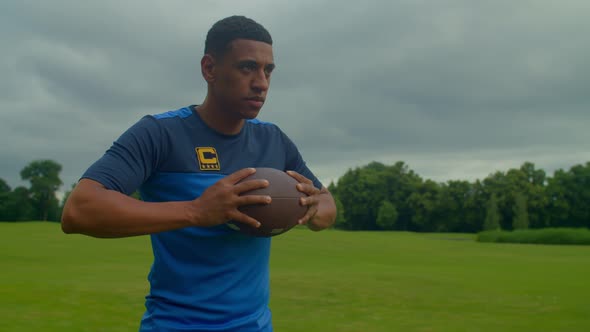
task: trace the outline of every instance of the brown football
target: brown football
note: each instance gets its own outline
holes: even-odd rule
[[[230,227],[238,229],[241,232],[252,236],[263,237],[269,237],[278,235],[286,232],[298,224],[298,220],[305,215],[307,211],[307,207],[301,206],[299,200],[307,195],[297,190],[296,186],[298,182],[286,173],[280,170],[272,168],[256,168],[256,173],[252,174],[239,182],[260,179],[266,179],[270,184],[265,188],[253,190],[245,193],[242,195],[266,195],[271,196],[272,200],[270,204],[263,205],[245,205],[240,207],[239,210],[257,220],[262,224],[258,229],[239,222],[229,222]]]

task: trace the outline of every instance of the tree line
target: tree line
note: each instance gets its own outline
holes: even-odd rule
[[[583,165],[576,165],[567,170],[558,169],[551,178],[541,169],[536,169],[534,163],[526,162],[519,168],[492,173],[484,179],[471,182],[463,180],[453,180],[441,183],[423,179],[401,161],[391,165],[373,162],[365,166],[348,170],[336,183],[331,183],[329,189],[334,194],[338,208],[337,228],[353,230],[397,230],[423,232],[475,232],[492,229],[512,229],[558,227],[590,227],[590,162]]]
[[[521,167],[493,173],[482,180],[469,181],[457,180],[438,182],[422,178],[403,162],[403,160],[391,165],[374,162],[350,170],[328,187],[335,197],[338,208],[336,228],[351,230],[396,230],[426,232],[477,232],[490,229],[511,229],[557,227],[590,227],[590,162],[574,166],[567,170],[558,169],[551,177],[530,162],[523,163]],[[55,195],[62,184],[59,174],[63,168],[60,164],[51,160],[34,160],[20,171],[21,179],[31,183],[28,187],[20,186],[13,189],[0,177],[0,221],[13,221],[36,220],[59,221],[67,193],[61,203]]]
[[[57,190],[63,185],[59,175],[63,167],[57,162],[50,160],[36,160],[31,162],[25,167],[20,172],[21,179],[30,182],[29,187],[19,186],[13,189],[7,184],[5,180],[0,178],[0,221],[24,221],[31,220],[54,221],[59,221],[61,217],[61,209],[64,202],[59,202],[56,196]]]
[[[75,184],[72,184],[70,190],[66,191],[61,201],[59,201],[56,194],[63,183],[59,176],[63,166],[52,160],[36,160],[31,162],[21,170],[20,174],[22,180],[29,181],[29,187],[19,186],[13,189],[11,189],[4,179],[0,178],[0,221],[26,221],[35,220],[60,222],[64,205]],[[140,198],[139,192],[135,191],[131,196],[138,199]]]

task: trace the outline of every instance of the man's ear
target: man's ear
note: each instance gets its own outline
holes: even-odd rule
[[[216,62],[214,57],[209,54],[206,54],[202,57],[201,62],[201,67],[202,75],[206,82],[211,83],[215,82],[216,76],[216,72],[215,68]]]

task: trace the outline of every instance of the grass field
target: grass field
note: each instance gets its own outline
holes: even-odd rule
[[[473,235],[327,231],[318,233],[297,229],[274,239],[271,263],[272,294],[271,303],[276,331],[336,331],[340,332],[433,331],[590,331],[590,246],[557,246],[480,243],[473,241]],[[58,224],[42,223],[0,223],[0,331],[14,332],[35,331],[136,331],[143,309],[143,299],[147,290],[146,274],[151,263],[151,252],[148,237],[108,240],[62,234]]]

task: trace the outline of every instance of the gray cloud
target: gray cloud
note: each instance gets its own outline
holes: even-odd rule
[[[590,44],[585,33],[590,29],[586,16],[590,6],[586,1],[517,1],[474,2],[466,0],[430,1],[370,1],[344,6],[339,1],[261,1],[253,2],[125,1],[79,2],[62,0],[49,2],[8,1],[3,7],[0,27],[3,55],[0,59],[0,132],[2,136],[0,175],[13,186],[19,184],[18,173],[31,159],[51,158],[64,165],[63,178],[67,188],[129,126],[145,114],[158,113],[201,101],[206,93],[198,66],[207,29],[219,18],[240,12],[263,23],[273,34],[276,65],[269,99],[260,117],[279,124],[297,144],[310,165],[324,182],[335,179],[348,169],[377,159],[384,162],[405,161],[422,176],[442,181],[453,178],[479,179],[494,171],[515,167],[528,160],[549,171],[590,160],[590,154],[583,144],[590,140],[590,95],[586,92],[590,81]]]

